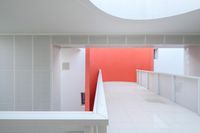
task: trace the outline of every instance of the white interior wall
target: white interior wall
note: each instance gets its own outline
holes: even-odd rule
[[[68,63],[68,68],[64,70],[62,68],[61,73],[61,110],[70,110],[75,111],[84,110],[84,106],[81,105],[81,97],[80,93],[83,92],[84,92],[85,84],[85,49],[81,48],[82,49],[74,48],[62,48],[61,51],[61,63]]]
[[[63,48],[61,51],[58,47],[51,47],[51,36],[42,36],[20,35],[16,36],[0,36],[0,111],[49,111],[51,110],[56,111],[63,110],[61,111],[76,110],[84,110],[84,106],[81,106],[81,100],[80,93],[84,91],[85,85],[85,49],[67,49]],[[63,62],[70,62],[70,70],[62,70],[61,66]]]
[[[61,56],[60,52],[61,48],[59,47],[54,46],[53,48],[52,46],[52,53],[53,59],[52,64],[53,62],[52,66],[53,72],[52,81],[52,85],[53,87],[52,86],[51,97],[51,110],[56,111],[60,111],[61,109],[61,61],[60,54]]]
[[[159,48],[158,51],[158,58],[156,59],[154,59],[154,71],[157,72],[169,73],[174,74],[183,75],[184,73],[184,48]]]
[[[46,36],[35,37],[26,35],[28,36],[1,36],[0,39],[0,111],[12,111],[10,110],[17,111],[41,111],[50,110],[50,92],[51,86],[50,82],[51,82],[50,53],[50,38]]]
[[[200,47],[198,46],[192,46],[185,48],[185,73],[186,75],[195,76],[200,76]]]

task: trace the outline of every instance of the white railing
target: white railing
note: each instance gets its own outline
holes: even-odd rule
[[[99,73],[96,91],[96,96],[95,98],[94,111],[92,112],[59,112],[26,112],[19,111],[21,112],[15,112],[1,111],[0,114],[0,133],[42,133],[46,132],[51,133],[70,133],[72,132],[77,133],[75,132],[82,133],[106,133],[107,131],[108,119],[107,114],[107,110],[105,97],[103,85],[102,74],[100,69]]]
[[[191,110],[200,114],[200,77],[188,76],[177,75],[162,73],[155,72],[142,70],[137,70],[137,83],[142,86],[159,95],[169,99],[176,103],[181,105]]]
[[[101,70],[99,70],[98,79],[96,92],[94,105],[93,112],[95,112],[95,113],[103,115],[105,118],[108,118],[107,109],[105,96],[103,83],[102,74]]]

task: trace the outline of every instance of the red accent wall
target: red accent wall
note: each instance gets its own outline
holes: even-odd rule
[[[86,97],[86,111],[90,111],[93,109],[94,97],[95,95],[97,78],[99,69],[102,69],[103,80],[106,81],[119,81],[136,82],[136,69],[153,70],[153,49],[151,48],[87,48],[86,51],[86,93],[85,91]]]

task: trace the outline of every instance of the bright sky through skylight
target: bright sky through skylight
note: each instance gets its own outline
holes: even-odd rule
[[[156,19],[161,18],[173,16],[185,13],[199,9],[200,9],[200,0],[90,0],[94,5],[103,11],[113,16],[125,19],[140,20]]]

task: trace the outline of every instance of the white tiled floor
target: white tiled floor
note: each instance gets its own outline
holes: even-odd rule
[[[104,84],[106,96],[106,100],[108,108],[108,114],[109,120],[108,133],[200,133],[200,116],[197,114],[168,100],[164,98],[152,93],[144,88],[141,87],[134,83],[118,82],[105,82]]]

